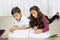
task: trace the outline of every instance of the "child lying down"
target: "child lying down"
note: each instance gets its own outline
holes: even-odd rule
[[[13,32],[15,30],[21,30],[29,28],[29,21],[26,17],[22,15],[21,11],[18,7],[14,7],[11,12],[12,16],[16,19],[14,20],[15,22],[14,26],[10,28],[10,31]]]
[[[35,26],[33,30],[27,28],[29,28],[29,19],[26,18],[25,16],[22,15],[21,10],[18,7],[14,7],[11,12],[12,15],[15,18],[15,23],[14,26],[10,28],[11,33],[9,34],[10,37],[24,37],[25,38],[25,37],[36,37],[39,36],[38,38],[42,37],[41,38],[47,38],[49,36],[49,32],[46,33],[44,30],[45,33],[42,32],[42,31],[39,31],[41,29],[35,30],[36,28]],[[45,35],[45,36],[42,36]],[[34,30],[34,31],[33,31]]]

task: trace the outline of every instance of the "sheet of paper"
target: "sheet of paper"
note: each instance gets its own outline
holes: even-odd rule
[[[16,30],[12,33],[7,34],[9,35],[9,37],[18,38],[27,38],[29,33],[29,29],[25,29],[27,30]]]
[[[50,36],[49,32],[42,33],[38,34],[34,33],[34,30],[30,29],[25,29],[27,30],[16,30],[12,33],[9,33],[8,36],[14,38],[29,38],[27,37],[32,38],[48,38]]]
[[[30,32],[30,36],[28,37],[33,38],[48,38],[50,36],[49,32],[41,33],[37,34],[34,32],[35,31],[31,29]]]

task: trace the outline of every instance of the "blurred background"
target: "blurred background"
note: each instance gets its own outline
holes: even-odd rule
[[[60,0],[0,0],[0,16],[11,16],[11,9],[14,7],[18,6],[21,10],[23,14],[24,15],[28,17],[29,15],[29,11],[30,7],[35,5],[39,7],[43,14],[48,15],[48,16],[55,15],[57,11],[60,12]]]

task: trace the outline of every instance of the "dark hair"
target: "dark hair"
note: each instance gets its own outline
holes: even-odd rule
[[[17,7],[13,7],[15,8],[12,8],[11,14],[14,15],[15,12],[16,14],[16,12],[20,14],[21,10]]]
[[[29,23],[31,27],[38,26],[38,29],[40,29],[44,28],[44,23],[42,21],[42,17],[43,15],[40,10],[37,6],[34,6],[30,8],[30,13],[33,9],[34,10],[39,14],[37,16],[39,17],[35,18],[34,18],[31,13],[30,17],[30,23]]]

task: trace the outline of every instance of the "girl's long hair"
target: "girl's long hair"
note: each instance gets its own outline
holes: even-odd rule
[[[29,21],[30,27],[34,28],[32,27],[37,26],[38,26],[38,29],[40,29],[44,28],[44,23],[42,21],[42,17],[43,15],[40,10],[37,6],[34,6],[30,8],[30,13],[33,9],[34,10],[39,14],[37,16],[39,17],[35,18],[31,15],[33,14],[30,14],[30,23]]]

